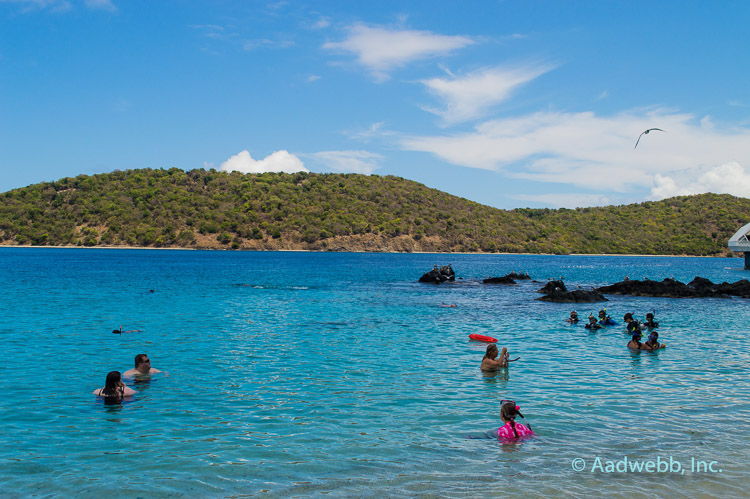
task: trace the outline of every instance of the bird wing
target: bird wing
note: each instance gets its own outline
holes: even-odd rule
[[[634,149],[637,148],[638,142],[639,144],[640,138],[646,133],[645,131],[640,134],[634,147]]]

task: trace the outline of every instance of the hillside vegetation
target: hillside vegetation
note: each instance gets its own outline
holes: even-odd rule
[[[579,253],[698,255],[730,254],[725,243],[738,228],[750,220],[750,200],[726,195],[705,194],[623,206],[570,209],[528,209],[500,210],[468,201],[402,178],[351,174],[276,173],[246,174],[200,170],[184,171],[174,168],[132,170],[62,179],[56,182],[42,183],[0,194],[0,245],[85,246],[121,246],[282,250],[377,251]]]

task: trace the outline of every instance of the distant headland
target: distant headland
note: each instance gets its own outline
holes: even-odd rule
[[[185,171],[174,168],[129,170],[89,176],[85,175],[37,184],[0,194],[0,246],[56,246],[386,252],[687,255],[702,256],[734,256],[725,243],[750,217],[750,199],[728,195],[703,194],[628,205],[570,209],[494,209],[399,177],[352,174],[277,173],[247,174],[200,169]]]

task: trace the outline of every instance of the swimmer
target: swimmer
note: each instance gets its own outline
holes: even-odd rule
[[[643,344],[651,350],[656,350],[660,349],[665,348],[666,345],[658,342],[658,332],[654,331],[649,334],[648,340]]]
[[[457,306],[455,303],[451,304],[447,304],[443,302],[442,302],[440,306],[440,307],[451,308],[456,308]]]
[[[626,327],[632,322],[634,321],[633,314],[629,312],[623,315],[623,321],[626,325]]]
[[[639,329],[638,331],[633,333],[632,338],[627,345],[629,349],[638,350],[650,350],[650,348],[644,344],[640,342],[642,335]]]
[[[596,317],[595,317],[591,314],[588,319],[589,319],[589,323],[584,326],[586,329],[590,329],[595,330],[603,328],[602,324],[597,323]]]
[[[570,316],[567,320],[566,318],[566,322],[573,324],[575,324],[579,322],[579,320],[578,315],[576,311],[572,311],[570,314]]]
[[[517,361],[521,358],[509,359],[509,354],[506,348],[504,346],[498,358],[498,347],[494,344],[487,345],[486,353],[482,360],[480,368],[484,371],[495,371],[501,368],[507,368],[509,362]]]
[[[148,358],[147,354],[139,354],[135,356],[134,363],[135,367],[123,373],[123,376],[130,377],[138,375],[151,374],[156,373],[160,373],[161,371],[151,367],[150,359]]]
[[[644,323],[647,328],[652,329],[658,327],[659,323],[654,321],[654,314],[652,313],[647,313],[646,316],[646,322]]]
[[[92,393],[97,396],[104,397],[106,401],[119,401],[126,397],[133,396],[136,392],[122,382],[121,373],[118,371],[110,371],[107,376],[104,387],[96,390]]]
[[[123,330],[121,325],[120,327],[119,325],[119,329],[115,330],[112,331],[112,334],[119,334],[137,332],[142,332],[142,330]]]
[[[516,440],[520,438],[529,437],[535,434],[529,426],[514,422],[517,416],[524,417],[520,412],[520,408],[514,401],[508,400],[503,400],[501,408],[501,417],[504,425],[497,430],[498,438],[504,440]]]

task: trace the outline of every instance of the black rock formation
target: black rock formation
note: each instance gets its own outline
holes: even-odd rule
[[[498,277],[490,277],[481,281],[485,284],[516,284],[515,280],[509,275]]]
[[[580,290],[568,291],[562,280],[554,280],[549,282],[538,291],[546,295],[536,299],[542,301],[546,301],[560,303],[580,303],[593,302],[608,301],[601,292],[594,290]]]
[[[438,267],[436,264],[432,270],[424,274],[420,277],[419,282],[439,284],[446,281],[455,281],[455,274],[451,266],[449,265]]]
[[[734,283],[727,283],[715,284],[709,280],[701,277],[697,277],[687,284],[668,277],[662,281],[645,280],[627,280],[607,286],[600,287],[596,290],[605,294],[611,294],[654,297],[683,298],[694,298],[709,297],[726,298],[730,296],[736,296],[750,298],[750,281],[743,279]]]

